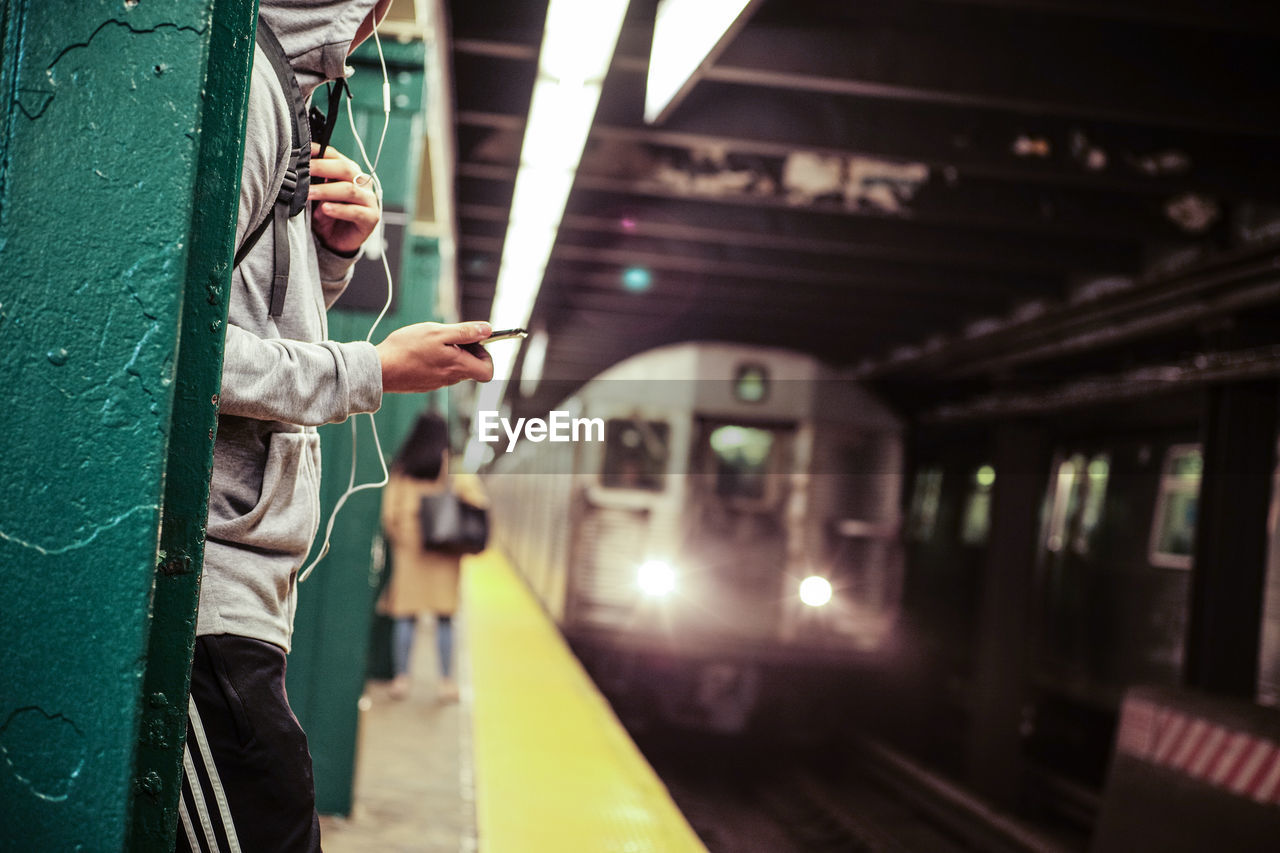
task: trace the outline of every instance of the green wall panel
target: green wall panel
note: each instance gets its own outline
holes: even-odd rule
[[[374,600],[379,578],[372,568],[371,551],[379,526],[380,489],[355,493],[344,505],[334,524],[330,552],[300,589],[292,652],[289,659],[287,683],[290,702],[308,734],[315,770],[318,809],[324,814],[349,814],[351,810],[358,724],[358,701],[363,689]],[[417,259],[397,281],[401,299],[396,313],[385,318],[376,339],[397,326],[430,318],[438,272],[438,254],[435,241],[411,238],[405,249]],[[322,427],[322,517],[326,520],[349,483],[352,454],[351,422]],[[381,410],[375,415],[379,436],[388,464],[431,395],[397,395],[385,395]],[[367,415],[356,417],[357,483],[376,482],[381,475]],[[373,319],[370,315],[331,312],[330,337],[341,340],[363,339]]]
[[[235,97],[204,99],[210,68],[218,85],[243,96],[246,64],[229,55],[249,50],[234,34],[251,32],[252,3],[219,1],[11,0],[3,5],[0,130],[0,331],[0,421],[7,484],[0,507],[0,726],[0,850],[119,850],[129,844],[136,793],[173,791],[173,760],[182,746],[163,719],[143,729],[144,706],[159,707],[161,696],[145,698],[144,679],[157,676],[184,689],[189,658],[174,657],[166,674],[147,671],[153,597],[170,454],[180,447],[208,455],[222,334],[216,323],[227,269],[210,258],[230,252],[228,222],[233,222],[243,111]],[[206,363],[202,376],[177,393],[179,337]],[[185,289],[210,305],[204,333],[182,329]],[[192,604],[160,619],[189,650]],[[189,577],[198,565],[200,529],[187,524],[181,540]],[[199,159],[216,150],[234,170],[227,181],[212,180]],[[140,774],[139,733],[166,759]],[[198,471],[191,501],[171,518],[203,512]],[[198,188],[206,234],[192,234]],[[169,444],[176,416],[190,433]],[[162,699],[185,707],[182,695]]]
[[[301,587],[287,681],[290,702],[308,734],[315,770],[318,809],[323,813],[350,814],[359,716],[357,704],[365,681],[369,634],[379,577],[372,568],[371,549],[379,527],[380,489],[352,495],[335,521],[329,554]],[[420,45],[385,45],[392,88],[392,115],[378,170],[384,189],[384,204],[410,213],[422,150],[423,54]],[[436,240],[406,234],[401,265],[396,273],[397,307],[379,326],[374,342],[401,325],[433,319],[440,259]],[[370,42],[354,58],[355,75],[352,81],[354,120],[372,159],[382,127],[381,74]],[[322,517],[327,519],[349,483],[352,455],[351,422],[322,427]],[[375,422],[388,463],[431,395],[386,395]],[[381,477],[368,417],[361,414],[356,421],[357,483],[375,482]],[[336,340],[356,340],[365,338],[375,316],[358,312],[331,311],[329,335]],[[332,140],[337,149],[359,160],[345,115]]]

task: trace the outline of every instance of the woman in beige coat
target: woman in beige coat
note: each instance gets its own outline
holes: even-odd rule
[[[407,695],[409,680],[409,659],[419,613],[434,614],[439,667],[438,698],[447,702],[457,699],[457,688],[453,676],[453,618],[458,606],[460,556],[423,548],[419,512],[421,498],[451,489],[462,501],[484,507],[488,502],[477,476],[449,471],[447,422],[435,412],[423,412],[391,465],[389,481],[383,492],[381,519],[384,533],[391,550],[391,575],[379,603],[378,611],[394,619],[392,648],[394,677],[390,694],[398,699]]]

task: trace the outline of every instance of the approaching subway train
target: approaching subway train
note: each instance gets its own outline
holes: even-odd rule
[[[494,462],[486,478],[494,504],[495,533],[606,695],[631,725],[655,722],[735,734],[757,724],[780,723],[806,728],[817,704],[831,707],[850,667],[872,658],[889,639],[897,616],[902,582],[901,511],[904,430],[894,414],[857,383],[803,354],[720,343],[684,343],[633,356],[580,387],[556,409],[578,423],[595,423],[575,441],[520,442]]]

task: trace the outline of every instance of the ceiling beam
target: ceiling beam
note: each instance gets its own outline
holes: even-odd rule
[[[1178,273],[1151,277],[1134,286],[1100,298],[1072,301],[1022,323],[1008,323],[995,327],[987,334],[955,339],[940,347],[905,358],[883,360],[868,369],[868,377],[927,375],[937,378],[1003,374],[1018,366],[1096,350],[1190,326],[1236,312],[1280,303],[1280,284],[1274,275],[1280,260],[1274,243],[1262,246],[1253,246],[1215,257]]]
[[[585,362],[595,355],[600,370],[620,357],[620,353],[635,353],[672,342],[719,340],[751,345],[779,347],[810,353],[835,363],[852,364],[876,352],[881,352],[895,340],[891,331],[874,328],[851,332],[845,324],[820,322],[811,323],[799,322],[772,324],[746,323],[713,315],[682,315],[664,318],[667,322],[647,327],[610,314],[594,315],[590,312],[576,311],[559,319],[551,332],[547,357],[548,369],[559,358],[566,357]],[[581,331],[594,329],[609,336],[607,341],[598,343],[579,339]]]
[[[1002,270],[1028,270],[1059,274],[1072,267],[1119,272],[1136,271],[1139,259],[1135,244],[1116,241],[1063,239],[1033,235],[1010,235],[970,229],[939,227],[904,219],[859,219],[778,209],[755,209],[738,206],[673,200],[661,204],[610,204],[610,199],[583,191],[571,202],[562,223],[562,232],[587,232],[605,236],[741,247],[790,253]],[[500,236],[508,217],[507,207],[471,204],[459,210],[463,232],[480,236]]]
[[[1208,5],[1201,0],[933,0],[933,2],[973,7],[990,7],[1057,16],[1129,21],[1159,26],[1242,33],[1280,34],[1280,22],[1277,18],[1275,4],[1270,0],[1222,0]]]
[[[1007,20],[1003,29],[971,10],[941,8],[930,14],[876,19],[876,7],[859,4],[859,19],[846,24],[823,21],[798,26],[789,21],[790,10],[780,10],[777,22],[766,16],[751,20],[704,75],[705,80],[786,90],[1009,111],[1031,115],[1060,115],[1159,127],[1184,128],[1273,136],[1280,135],[1269,109],[1280,78],[1273,60],[1275,44],[1218,33],[1167,31],[1109,22]]]
[[[798,208],[805,211],[858,218],[886,219],[903,218],[922,223],[1110,240],[1154,239],[1172,242],[1188,238],[1164,216],[1161,200],[1082,192],[1035,190],[998,183],[975,181],[951,183],[932,175],[898,217],[872,208],[851,208],[840,202],[821,200]],[[658,177],[643,179],[620,178],[597,172],[602,159],[593,155],[585,157],[575,184],[575,194],[583,190],[649,199],[703,200]],[[488,191],[496,198],[504,196],[509,202],[514,168],[490,163],[460,162],[456,170],[461,186],[475,180],[498,184]],[[704,199],[712,203],[781,210],[798,210],[797,204],[782,195],[744,194],[715,195]],[[463,188],[464,197],[471,198],[472,188]]]
[[[753,324],[789,328],[807,328],[817,333],[840,332],[859,335],[888,333],[897,335],[917,333],[922,325],[919,318],[910,317],[901,312],[881,313],[870,309],[864,313],[825,311],[818,307],[802,313],[794,310],[789,314],[775,302],[772,306],[742,301],[717,305],[707,301],[676,315],[660,304],[632,301],[631,305],[614,295],[584,295],[575,293],[547,299],[539,308],[550,316],[569,313],[594,313],[607,317],[614,329],[621,333],[639,328],[665,326],[692,317],[700,320],[743,325]],[[933,319],[934,327],[943,327],[951,318],[942,317]]]
[[[660,303],[673,312],[704,302],[729,301],[755,301],[768,306],[773,314],[798,313],[899,315],[907,317],[941,319],[954,323],[1008,312],[1013,306],[1044,297],[1029,289],[1019,293],[998,291],[961,280],[940,278],[932,282],[887,280],[829,283],[799,287],[764,279],[746,282],[735,276],[713,276],[666,272],[656,275],[649,291],[642,294],[623,293],[623,269],[556,261],[548,272],[546,286],[549,294],[620,295],[619,306]],[[480,304],[492,298],[493,278],[467,274],[464,278],[468,295]]]
[[[592,139],[689,148],[721,148],[738,153],[780,157],[796,152],[825,156],[862,157],[918,162],[963,176],[1149,194],[1204,192],[1234,198],[1280,199],[1280,179],[1266,167],[1274,153],[1274,138],[1170,128],[1151,128],[1058,115],[1024,114],[929,103],[897,101],[704,82],[689,96],[690,104],[657,127],[643,123],[644,74],[615,72],[607,80]],[[456,115],[458,126],[521,132],[525,123],[522,110],[480,109],[484,102],[475,99]]]
[[[645,251],[577,245],[559,242],[553,250],[549,266],[571,264],[616,270],[618,277],[626,268],[643,267],[656,276],[673,273],[699,277],[717,277],[740,281],[786,282],[842,292],[857,291],[868,293],[893,290],[921,294],[976,294],[979,298],[994,296],[1032,298],[1060,292],[1061,279],[1037,275],[936,268],[882,261],[863,261],[843,267],[826,264],[812,264],[806,267],[694,256],[683,256],[655,250]],[[501,250],[501,239],[464,236],[460,239],[460,256],[476,251],[491,255]],[[466,257],[459,257],[465,275],[468,266]]]

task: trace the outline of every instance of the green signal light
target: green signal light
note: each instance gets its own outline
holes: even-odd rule
[[[652,283],[652,275],[650,271],[644,268],[638,267],[632,267],[626,269],[622,274],[622,283],[626,290],[633,292],[642,292],[649,289]]]

